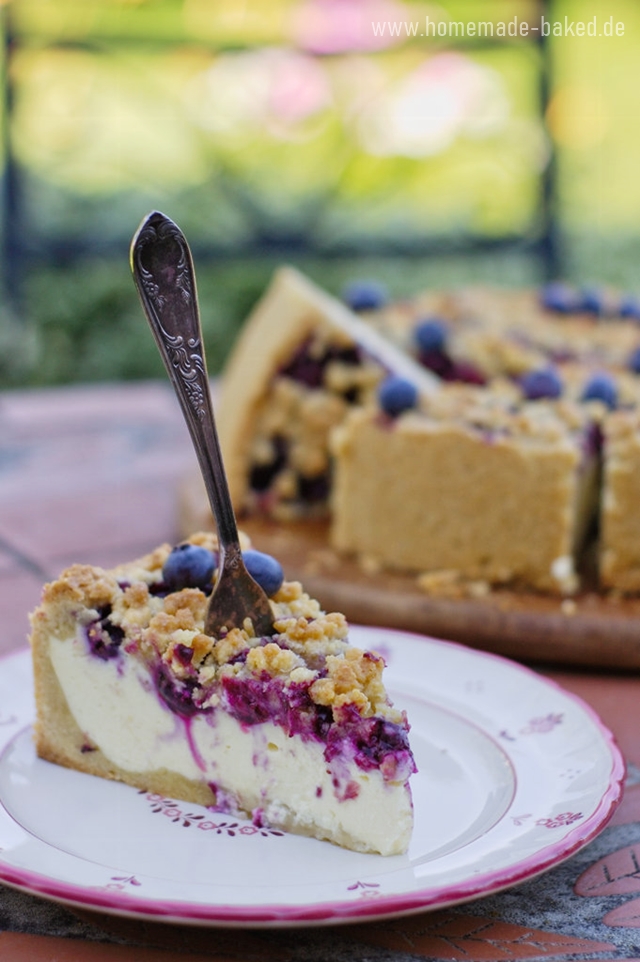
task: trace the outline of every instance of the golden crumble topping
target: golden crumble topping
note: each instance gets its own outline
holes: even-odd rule
[[[544,404],[523,400],[516,386],[506,380],[496,379],[490,393],[475,386],[456,383],[444,383],[437,393],[421,400],[421,410],[408,412],[399,419],[399,430],[433,430],[438,424],[448,429],[452,425],[477,432],[485,432],[496,440],[502,437],[524,443],[551,442],[563,442],[571,434],[584,430],[593,418],[596,405],[590,407],[568,398],[549,400]]]
[[[264,646],[251,649],[247,652],[246,664],[248,669],[255,674],[266,673],[273,677],[277,675],[289,675],[294,667],[299,667],[300,659],[289,649],[281,648],[277,643],[271,642]]]
[[[143,558],[108,572],[88,566],[76,565],[64,572],[60,579],[45,588],[47,600],[72,598],[77,606],[85,604],[92,619],[108,609],[110,622],[124,631],[126,652],[152,663],[159,661],[178,681],[194,683],[204,690],[208,706],[217,703],[216,683],[229,676],[273,678],[285,685],[307,685],[312,702],[336,710],[346,705],[354,706],[364,718],[378,713],[400,721],[402,716],[389,705],[381,679],[383,664],[382,657],[348,645],[348,625],[342,613],[325,613],[298,581],[284,582],[271,601],[274,618],[274,635],[270,638],[256,638],[249,618],[241,628],[235,628],[215,638],[203,633],[208,597],[198,588],[186,588],[166,594],[162,593],[162,567],[172,548],[165,544]],[[187,540],[215,552],[218,542],[213,534],[199,533]]]
[[[198,589],[185,588],[180,591],[170,594],[164,599],[164,611],[168,614],[182,617],[184,619],[190,616],[193,623],[204,620],[206,608],[206,597],[203,592]]]
[[[43,592],[43,600],[47,602],[56,602],[64,599],[82,601],[89,609],[97,609],[112,603],[118,590],[118,585],[115,579],[107,572],[100,568],[87,565],[75,564],[64,571],[60,578],[56,581],[45,585]]]

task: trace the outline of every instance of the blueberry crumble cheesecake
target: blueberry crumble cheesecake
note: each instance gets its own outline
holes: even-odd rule
[[[173,548],[165,544],[141,559],[110,570],[75,564],[44,588],[41,604],[31,615],[37,718],[34,735],[39,756],[54,763],[165,795],[252,818],[255,823],[330,841],[353,850],[390,855],[405,852],[411,836],[413,817],[409,778],[416,769],[409,744],[406,714],[391,705],[382,680],[383,658],[350,645],[344,615],[324,612],[297,582],[284,581],[281,566],[271,557],[242,544],[246,567],[269,595],[274,617],[273,636],[256,638],[250,621],[215,638],[203,633],[204,617],[217,560],[215,535],[202,533]]]
[[[562,595],[578,592],[585,551],[592,557],[595,536],[598,586],[622,592],[640,591],[640,311],[640,301],[610,293],[552,284],[540,291],[469,288],[458,291],[431,291],[398,301],[388,301],[380,285],[353,284],[340,303],[290,268],[282,268],[248,320],[225,369],[221,390],[220,431],[236,512],[284,520],[322,516],[329,518],[331,546],[360,560],[366,570],[395,569],[413,573],[429,591],[445,573],[473,585],[507,585]]]

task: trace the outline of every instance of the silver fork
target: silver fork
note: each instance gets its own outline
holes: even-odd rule
[[[245,619],[250,617],[256,636],[273,634],[273,616],[268,596],[248,573],[244,564],[212,407],[200,322],[193,262],[187,241],[179,227],[162,213],[152,212],[142,222],[133,239],[131,247],[131,268],[141,301],[171,382],[175,390],[192,439],[217,528],[219,547],[218,573],[206,614],[205,633],[218,637],[222,628],[242,627]]]

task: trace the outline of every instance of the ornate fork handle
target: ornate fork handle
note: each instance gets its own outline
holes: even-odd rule
[[[233,559],[239,551],[237,526],[231,504],[212,408],[197,299],[195,276],[191,255],[186,239],[178,226],[163,214],[154,211],[142,223],[133,240],[131,250],[131,267],[137,289],[166,368],[179,400],[194,446],[207,491],[215,491],[217,496],[210,499],[222,548],[228,553],[227,563],[233,564]]]

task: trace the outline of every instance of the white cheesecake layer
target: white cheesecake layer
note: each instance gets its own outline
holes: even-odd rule
[[[113,763],[128,772],[144,773],[163,769],[215,786],[219,804],[229,804],[271,826],[327,839],[360,851],[396,854],[406,851],[414,821],[408,785],[385,781],[378,770],[365,772],[349,759],[337,758],[327,765],[321,743],[289,735],[271,722],[244,727],[222,709],[185,718],[172,712],[158,696],[146,665],[123,653],[107,662],[91,655],[81,629],[74,638],[50,640],[51,661],[70,710],[81,730]]]

